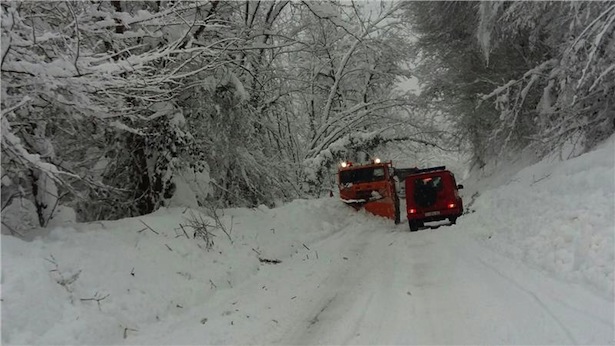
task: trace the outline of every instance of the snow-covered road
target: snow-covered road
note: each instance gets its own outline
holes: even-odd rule
[[[524,267],[486,249],[465,234],[462,226],[454,226],[409,233],[404,225],[372,230],[355,223],[317,242],[307,245],[319,258],[299,256],[285,258],[280,264],[263,266],[259,273],[239,286],[222,292],[213,301],[195,307],[161,329],[160,324],[140,333],[144,337],[132,339],[130,343],[151,342],[181,344],[207,343],[220,344],[580,344],[602,344],[613,339],[613,303],[590,293],[584,288],[550,278],[543,273]],[[202,316],[208,316],[208,320],[201,325]]]
[[[298,229],[314,229],[312,236],[285,238],[271,230],[241,237],[246,244],[236,244],[234,251],[201,253],[191,240],[152,234],[134,233],[138,220],[118,221],[111,235],[102,230],[79,233],[69,230],[52,232],[47,242],[37,241],[31,244],[8,238],[3,239],[3,251],[10,256],[3,278],[3,336],[5,343],[202,344],[611,344],[613,340],[613,301],[588,286],[564,281],[549,273],[494,252],[487,242],[478,241],[471,231],[473,221],[410,233],[406,224],[395,226],[389,221],[354,212],[330,199],[317,201],[298,201],[280,210],[260,211],[237,210],[236,214],[255,228],[289,225],[288,218],[294,211]],[[77,270],[82,274],[66,290],[50,280],[45,257],[52,253],[64,278]],[[173,214],[162,213],[145,219],[157,229],[172,230]],[[93,294],[95,288],[110,296],[98,306],[82,298]],[[88,251],[91,257],[85,257],[80,244],[105,244],[111,251]],[[279,264],[257,264],[256,251],[264,258],[281,259]],[[111,244],[120,240],[127,248]]]

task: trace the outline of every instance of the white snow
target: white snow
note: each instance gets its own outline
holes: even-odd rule
[[[1,130],[2,144],[9,151],[14,152],[27,161],[31,166],[35,167],[43,172],[46,172],[50,174],[52,178],[58,175],[64,175],[79,178],[73,174],[59,170],[55,165],[42,161],[39,154],[31,154],[26,150],[21,142],[21,139],[11,132],[11,126],[4,115],[2,118]]]
[[[137,135],[143,136],[146,134],[145,133],[137,129],[135,129],[119,121],[116,120],[111,122],[108,125],[122,131],[126,131]]]
[[[11,231],[20,233],[39,226],[39,222],[36,210],[36,207],[34,203],[28,199],[20,197],[15,197],[2,211],[2,234],[10,234]]]
[[[211,251],[204,250],[205,243],[180,229],[192,211],[184,208],[164,209],[143,217],[68,226],[41,232],[31,243],[2,234],[2,343],[7,344],[564,344],[612,344],[614,332],[613,287],[613,241],[615,201],[614,137],[594,151],[567,161],[544,161],[513,174],[508,184],[497,186],[481,185],[483,180],[469,179],[463,182],[466,206],[476,190],[481,194],[469,208],[476,211],[460,218],[457,224],[410,233],[406,224],[394,225],[392,221],[355,211],[335,198],[295,201],[278,208],[226,209],[222,218],[233,242],[220,230],[212,229],[215,245]],[[276,265],[258,260],[281,260]]]
[[[211,179],[209,173],[209,169],[208,167],[202,171],[204,172],[196,172],[192,169],[184,169],[174,175],[173,180],[176,187],[176,191],[173,196],[168,202],[168,207],[180,207],[199,208],[199,202],[204,203],[203,201],[208,197],[213,195],[213,189],[211,185]]]
[[[563,161],[548,159],[519,171],[500,187],[482,192],[481,196],[471,208],[477,211],[460,219],[459,225],[472,225],[470,232],[477,238],[513,258],[521,260],[557,276],[592,286],[612,298],[614,277],[615,189],[615,137],[611,138],[593,151],[574,159]],[[481,182],[471,181],[463,183],[472,190],[480,189]],[[479,210],[490,210],[487,215]]]

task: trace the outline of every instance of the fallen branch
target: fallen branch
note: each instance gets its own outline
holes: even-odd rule
[[[544,176],[538,179],[539,180],[535,180],[529,185],[532,186],[537,183],[541,181],[550,177],[551,175],[552,174],[548,174]]]
[[[213,203],[208,203],[207,208],[209,212],[209,216],[214,220],[215,224],[215,228],[222,230],[222,231],[227,237],[230,243],[232,244],[233,242],[231,235],[233,227],[233,217],[231,217],[231,221],[230,230],[227,230],[227,229],[225,225],[222,221],[217,209]]]
[[[180,227],[182,230],[187,239],[190,239],[183,225],[181,224],[180,223]]]
[[[152,232],[158,235],[159,235],[159,232],[156,231],[144,222],[145,221],[139,220],[142,224],[143,223],[147,228],[148,229],[152,231]]]
[[[100,302],[108,297],[111,294],[104,295],[106,296],[100,297],[98,296],[98,292],[96,292],[93,298],[81,298],[80,301],[96,301],[98,306],[99,310],[101,310],[101,307]]]
[[[71,286],[79,277],[81,270],[80,270],[73,274],[68,277],[64,277],[63,273],[61,272],[58,263],[52,253],[49,258],[44,259],[52,264],[53,264],[55,268],[50,270],[51,273],[55,273],[58,277],[55,279],[56,283],[65,288],[65,289],[70,295],[71,304],[75,303],[74,302],[73,290]]]
[[[277,264],[282,262],[281,260],[275,259],[267,259],[259,257],[260,258],[258,258],[261,263]]]
[[[138,330],[126,327],[124,329],[123,338],[126,339],[128,335],[128,331],[134,331],[134,332],[138,331]]]
[[[214,244],[213,238],[215,235],[207,228],[214,228],[210,224],[208,220],[204,219],[202,215],[199,212],[198,216],[191,212],[190,213],[190,218],[187,218],[188,224],[184,227],[190,227],[193,231],[193,238],[196,240],[197,236],[201,238],[205,241],[205,247],[208,252],[213,246]]]

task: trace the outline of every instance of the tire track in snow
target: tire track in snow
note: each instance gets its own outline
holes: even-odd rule
[[[326,302],[320,310],[309,322],[309,324],[307,328],[309,329],[313,326],[319,322],[319,317],[332,303],[337,297],[338,294],[336,293],[333,297],[327,300]]]
[[[477,250],[471,238],[459,233],[459,229],[444,228],[437,231],[425,231],[421,233],[375,231],[371,233],[361,232],[356,237],[365,237],[370,245],[362,248],[357,265],[351,269],[364,275],[346,273],[328,287],[341,286],[337,299],[318,316],[321,321],[315,330],[283,340],[288,343],[379,344],[438,343],[569,343],[578,344],[579,340],[554,311],[533,292],[524,288],[510,285],[511,278],[502,277],[503,273],[493,273],[493,267],[486,270],[479,264],[483,253]],[[405,287],[411,288],[412,297],[402,297],[398,294]],[[343,288],[344,284],[355,283],[356,288],[349,290]]]
[[[320,244],[331,248],[327,251],[345,255],[347,265],[337,267],[323,277],[319,284],[321,292],[313,292],[314,300],[319,301],[315,308],[306,314],[276,342],[284,344],[308,344],[331,343],[330,335],[332,330],[336,334],[334,343],[339,343],[343,340],[352,338],[361,321],[366,316],[359,314],[356,321],[346,319],[350,312],[358,306],[363,306],[371,304],[372,298],[364,299],[365,285],[366,278],[370,278],[382,273],[374,273],[374,267],[365,264],[379,260],[374,255],[382,255],[371,250],[375,244],[387,242],[392,234],[367,228],[357,230],[355,224],[347,227],[350,232],[346,233],[337,240],[338,244]],[[346,326],[341,331],[334,327],[340,322]],[[345,337],[339,334],[349,333]],[[368,287],[366,292],[371,292]],[[355,318],[358,314],[352,314]]]
[[[614,323],[614,310],[612,300],[605,300],[601,295],[596,295],[591,287],[588,289],[578,284],[566,282],[548,272],[528,266],[524,263],[512,259],[496,251],[485,243],[469,238],[468,244],[474,247],[473,251],[480,255],[475,258],[480,264],[512,284],[527,295],[532,297],[538,305],[546,307],[544,311],[571,336],[576,344],[592,344],[601,343],[611,339],[615,332]],[[586,332],[592,329],[592,333]]]
[[[535,293],[527,289],[513,279],[505,275],[498,270],[493,266],[489,264],[479,257],[477,257],[478,262],[479,262],[484,266],[499,276],[503,278],[514,285],[518,289],[524,292],[532,298],[553,320],[561,329],[566,335],[569,340],[575,345],[579,344],[568,328],[561,321]]]

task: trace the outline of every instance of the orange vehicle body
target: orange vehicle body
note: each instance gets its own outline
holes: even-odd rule
[[[340,167],[337,174],[340,197],[342,201],[357,210],[364,209],[370,213],[394,220],[396,224],[400,222],[400,212],[399,201],[393,176],[393,172],[392,161],[389,162],[365,164],[356,166],[351,163],[344,163],[347,167]]]

